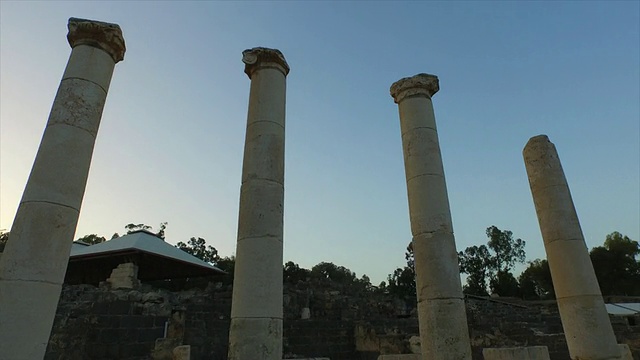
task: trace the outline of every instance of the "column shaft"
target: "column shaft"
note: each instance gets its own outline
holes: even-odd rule
[[[460,279],[456,250],[443,167],[431,97],[438,89],[438,78],[432,75],[420,74],[410,78],[404,78],[392,85],[391,93],[399,108],[411,227],[413,237],[412,244],[414,250],[419,323],[423,359],[431,360],[458,359],[471,360],[471,353],[465,306]]]
[[[550,269],[562,322],[570,353],[571,359],[590,360],[620,359],[621,354],[603,300],[563,170],[555,147],[546,136],[542,135],[531,138],[523,150],[523,156]]]
[[[243,52],[243,60],[247,65],[245,69],[251,80],[241,187],[238,232],[229,341],[229,360],[282,360],[283,278],[283,224],[285,113],[286,78],[289,68],[280,52],[272,49],[256,48]]]
[[[44,356],[54,318],[85,189],[94,145],[114,66],[124,56],[124,43],[120,28],[116,25],[71,18],[69,22],[69,41],[73,49],[53,104],[45,130],[20,204],[10,232],[10,237],[0,262],[0,357],[15,360],[40,359]]]

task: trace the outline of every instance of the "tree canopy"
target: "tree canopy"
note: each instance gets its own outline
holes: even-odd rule
[[[637,241],[632,240],[628,237],[616,231],[606,236],[603,246],[595,247],[590,251],[590,257],[603,295],[621,295],[636,296],[640,295],[640,264],[636,258],[640,253],[640,247]]]
[[[175,245],[180,249],[208,263],[216,265],[220,258],[217,250],[215,247],[206,244],[206,240],[200,237],[191,237],[187,243],[179,242]]]
[[[137,231],[143,230],[151,232],[153,227],[142,223],[138,224],[130,223],[124,226],[127,231],[127,235]],[[169,222],[161,222],[159,226],[159,230],[156,234],[156,236],[164,240],[165,238],[165,231],[167,227],[168,223]],[[117,235],[117,233],[113,235]]]
[[[98,236],[97,234],[89,234],[77,239],[76,241],[81,241],[90,245],[93,245],[101,243],[106,241],[105,237]]]
[[[519,284],[511,272],[513,266],[517,263],[523,263],[525,259],[525,241],[513,238],[513,233],[508,230],[503,231],[495,226],[491,226],[486,229],[486,234],[489,239],[487,245],[471,246],[458,253],[460,272],[468,275],[463,290],[467,294],[484,296],[488,295],[487,284],[492,292],[504,296],[519,296]]]
[[[536,259],[536,260],[529,262],[529,266],[523,271],[519,277],[519,280],[522,297],[525,299],[551,299],[555,298],[555,294],[549,265],[547,260]]]
[[[9,232],[4,230],[0,230],[0,252],[3,252],[4,248],[5,247],[9,237]]]
[[[637,241],[632,240],[616,231],[606,236],[603,246],[594,247],[589,254],[602,294],[606,296],[613,295],[640,296],[640,264],[636,258],[640,253],[640,248]],[[555,295],[550,269],[547,260],[536,259],[532,261],[519,277],[522,295],[526,299],[553,299]]]
[[[406,248],[405,257],[406,265],[402,268],[396,268],[393,273],[388,275],[387,279],[388,285],[383,282],[380,287],[390,294],[396,295],[402,297],[416,297],[416,284],[415,261],[412,244],[411,244]]]

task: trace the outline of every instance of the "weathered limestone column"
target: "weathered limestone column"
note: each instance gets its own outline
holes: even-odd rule
[[[282,277],[283,255],[284,152],[286,77],[289,72],[289,67],[282,53],[276,49],[254,48],[243,52],[246,73],[251,80],[241,187],[238,232],[229,339],[229,360],[251,360],[282,359],[283,281]]]
[[[560,314],[570,354],[572,359],[589,360],[622,359],[621,348],[617,346],[616,340],[588,252],[566,179],[555,147],[544,134],[530,139],[523,150],[523,155],[527,173],[552,277]]]
[[[420,335],[423,358],[431,360],[471,359],[471,353],[465,306],[460,279],[454,235],[434,113],[431,98],[440,89],[437,76],[426,74],[419,74],[412,77],[401,79],[391,86],[390,92],[399,109],[405,168],[415,263]]]
[[[45,130],[20,204],[10,232],[10,237],[0,261],[0,357],[4,359],[21,360],[42,359],[46,349],[67,265],[88,175],[95,140],[115,64],[123,59],[125,46],[120,27],[114,24],[71,18],[68,24],[68,38],[72,51],[53,104]]]

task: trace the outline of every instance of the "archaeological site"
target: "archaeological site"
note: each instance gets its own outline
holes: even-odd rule
[[[67,23],[71,53],[46,124],[45,130],[0,262],[0,360],[84,360],[89,359],[152,360],[279,360],[283,359],[388,360],[640,360],[640,312],[613,314],[606,308],[608,303],[640,302],[636,299],[603,298],[588,251],[556,147],[545,134],[532,137],[523,148],[524,163],[556,294],[556,300],[526,301],[518,298],[470,296],[463,293],[451,212],[432,98],[440,90],[438,76],[423,73],[400,79],[390,86],[390,94],[398,109],[404,164],[415,267],[416,297],[400,296],[365,287],[346,287],[326,279],[283,280],[285,124],[288,64],[282,51],[257,46],[241,53],[250,85],[239,203],[235,267],[232,274],[165,243],[151,232],[139,231],[91,246],[73,241],[105,101],[116,65],[125,59],[125,42],[121,28],[116,24],[73,18]]]

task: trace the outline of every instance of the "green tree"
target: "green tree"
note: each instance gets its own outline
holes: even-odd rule
[[[4,252],[3,251],[9,238],[9,232],[6,231],[2,229],[0,231],[0,252]]]
[[[106,241],[105,237],[98,236],[97,234],[89,234],[91,235],[86,235],[82,237],[77,239],[76,241],[81,241],[88,244],[93,245],[101,243]]]
[[[506,272],[499,270],[495,275],[490,281],[490,286],[492,293],[499,294],[504,296],[520,297],[520,288],[519,284],[517,280],[511,272]]]
[[[144,224],[135,224],[131,223],[124,226],[127,231],[127,234],[130,234],[134,232],[143,230],[147,230],[147,231],[152,229],[152,227]]]
[[[495,226],[492,226],[486,229],[486,234],[489,239],[487,245],[494,253],[495,268],[499,271],[506,273],[510,272],[515,263],[524,263],[525,259],[525,253],[524,249],[525,245],[525,241],[513,238],[513,233],[508,230],[502,231]]]
[[[284,283],[295,284],[299,282],[305,282],[310,276],[311,271],[307,269],[301,267],[297,264],[289,260],[283,267],[283,277]]]
[[[537,259],[529,263],[528,267],[523,271],[519,277],[519,281],[522,297],[527,300],[540,299],[555,299],[555,293],[548,261],[546,260]]]
[[[488,295],[487,290],[488,280],[492,277],[495,270],[495,263],[488,249],[485,245],[467,247],[465,250],[458,253],[459,264],[460,272],[468,275],[463,290],[466,294],[484,296]]]
[[[180,249],[206,262],[214,265],[217,264],[220,259],[217,249],[211,245],[207,245],[205,239],[198,237],[191,237],[187,243],[179,242],[175,245]]]
[[[135,224],[131,223],[124,226],[127,231],[127,235],[137,231],[147,231],[152,232],[153,227],[142,223],[140,224]],[[160,238],[164,240],[165,238],[165,231],[167,227],[168,222],[161,222],[159,228],[159,230],[155,235]],[[117,235],[117,233],[113,235]]]
[[[624,236],[617,231],[607,235],[603,246],[593,248],[590,253],[590,257],[603,295],[622,295],[635,296],[640,295],[640,263],[636,260],[636,256],[640,254],[640,247],[637,241],[631,240],[628,236]]]
[[[161,222],[159,227],[159,231],[155,235],[164,240],[165,238],[165,232],[168,222]]]
[[[402,297],[416,297],[416,284],[415,261],[412,242],[410,243],[406,250],[405,255],[406,266],[402,268],[396,268],[393,273],[388,275],[387,279],[388,285],[386,283],[384,287],[380,287],[390,294]]]
[[[384,287],[389,294],[395,295],[401,297],[416,297],[416,292],[415,271],[411,268],[407,266],[401,268],[396,268],[393,273],[388,275],[387,280],[388,284]]]
[[[329,262],[322,262],[312,267],[310,275],[315,278],[320,279],[327,279],[337,283],[348,285],[353,283],[357,279],[356,274],[347,268],[343,266],[339,266]]]
[[[235,256],[231,256],[229,257],[225,257],[219,258],[215,266],[220,269],[226,272],[227,276],[223,277],[222,284],[229,285],[233,284],[235,265]]]
[[[486,234],[489,239],[486,245],[469,247],[458,253],[460,272],[468,274],[464,289],[465,293],[476,295],[487,295],[487,281],[491,291],[502,296],[519,296],[518,284],[511,271],[512,267],[517,263],[523,263],[525,259],[525,241],[513,238],[513,233],[507,230],[503,231],[495,226],[491,226],[486,229]]]

